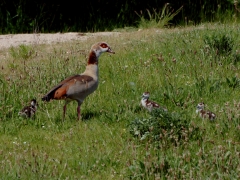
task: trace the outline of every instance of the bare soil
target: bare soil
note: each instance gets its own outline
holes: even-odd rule
[[[65,33],[45,34],[16,34],[0,35],[0,49],[4,49],[6,48],[18,46],[21,44],[27,45],[36,44],[47,44],[63,42],[75,40],[86,40],[91,37],[96,36],[107,36],[115,34],[120,34],[116,32],[99,32],[97,33]]]

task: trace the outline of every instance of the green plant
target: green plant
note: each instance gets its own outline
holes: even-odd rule
[[[227,55],[231,54],[234,44],[232,37],[226,34],[218,33],[214,33],[210,35],[206,35],[204,38],[204,41],[207,46],[217,55]]]
[[[184,106],[184,105],[186,102],[187,97],[189,96],[189,92],[185,89],[180,87],[179,88],[175,88],[170,82],[169,85],[165,93],[164,94],[165,99],[168,100],[172,101],[176,106],[180,106],[180,107]]]
[[[20,44],[17,48],[13,47],[10,48],[10,53],[12,57],[16,59],[17,58],[19,57],[23,59],[24,60],[26,60],[32,57],[33,53],[33,48],[29,46],[27,46],[23,44],[21,46]]]
[[[128,168],[128,172],[129,170],[127,177],[130,179],[149,179],[162,178],[167,175],[170,168],[170,166],[166,158],[160,159],[162,158],[158,158],[157,161],[149,162],[138,161],[134,161]],[[146,158],[149,158],[148,155],[146,155]],[[158,154],[157,152],[156,154]]]
[[[226,81],[229,87],[235,89],[235,88],[239,88],[240,86],[240,79],[235,76],[231,78],[227,78],[226,76]]]
[[[232,60],[235,65],[240,62],[240,54],[238,50],[234,53],[233,52],[233,57],[232,58],[234,59]]]
[[[132,135],[140,138],[140,140],[144,140],[146,139],[153,142],[160,142],[161,144],[161,140],[166,141],[171,141],[175,143],[178,143],[183,140],[183,141],[192,137],[191,133],[195,133],[194,138],[199,139],[201,135],[195,131],[199,131],[199,128],[195,127],[191,130],[191,132],[189,130],[190,126],[192,128],[190,123],[185,117],[183,114],[172,113],[161,109],[157,109],[151,112],[151,117],[146,119],[141,118],[137,118],[131,122],[130,122],[129,126],[129,130]],[[199,137],[195,136],[197,133]]]
[[[151,11],[147,9],[148,18],[145,18],[141,10],[140,14],[136,12],[135,12],[139,17],[140,19],[138,23],[139,28],[162,28],[171,24],[170,21],[180,12],[183,7],[183,6],[178,9],[174,12],[173,11],[169,5],[169,3],[166,3],[161,11],[162,12],[157,12],[157,10],[155,9],[153,9],[153,13],[149,12]]]

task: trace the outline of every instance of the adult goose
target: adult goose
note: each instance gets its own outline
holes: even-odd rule
[[[78,104],[77,109],[78,121],[80,118],[81,114],[81,110],[80,108],[85,98],[96,90],[98,86],[99,76],[98,64],[100,55],[105,52],[112,53],[114,54],[115,52],[111,50],[110,46],[105,42],[99,42],[93,45],[92,46],[89,55],[87,65],[85,70],[82,74],[78,74],[73,76],[71,76],[62,81],[50,90],[42,99],[44,101],[49,101],[53,99],[58,100],[65,100],[65,104],[63,108],[63,119],[65,118],[66,108],[67,104],[72,101],[76,100]]]

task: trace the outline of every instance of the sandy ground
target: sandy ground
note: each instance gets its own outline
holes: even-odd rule
[[[30,44],[48,44],[60,42],[64,42],[74,40],[86,40],[90,37],[95,36],[107,36],[115,34],[120,34],[116,32],[99,32],[97,33],[65,33],[45,34],[14,34],[4,35],[0,35],[0,49],[8,48],[12,46],[17,46],[21,44],[29,45]]]

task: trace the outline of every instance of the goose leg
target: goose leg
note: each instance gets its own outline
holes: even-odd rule
[[[67,105],[66,103],[63,107],[63,121],[65,119],[66,109],[66,105]]]
[[[78,115],[78,120],[80,120],[81,116],[81,106],[82,102],[80,101],[78,101],[77,113]]]
[[[78,105],[77,110],[78,116],[78,120],[80,120],[81,114],[80,105]]]

